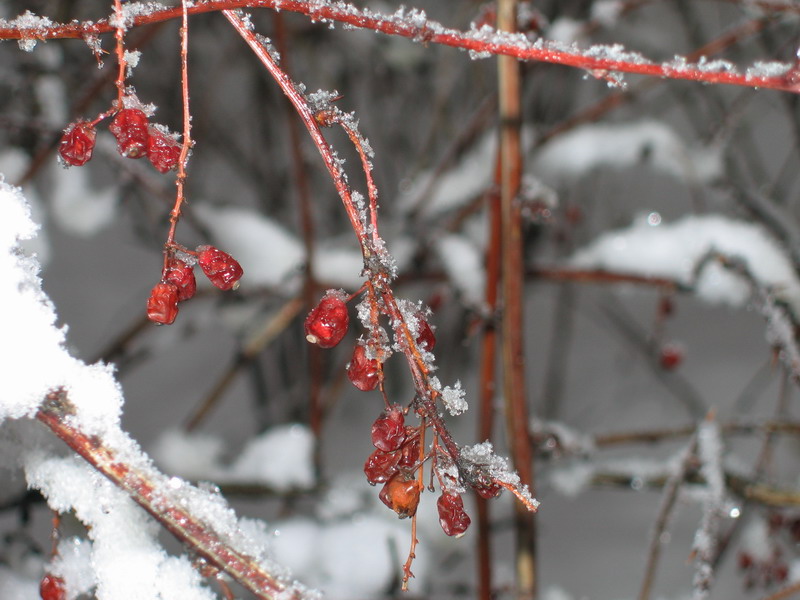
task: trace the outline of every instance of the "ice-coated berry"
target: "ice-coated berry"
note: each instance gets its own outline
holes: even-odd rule
[[[374,359],[367,358],[366,353],[366,347],[362,344],[357,344],[350,362],[347,368],[347,375],[349,379],[355,387],[362,391],[370,391],[376,388],[379,382],[380,367],[378,361]]]
[[[680,366],[683,361],[684,355],[684,349],[680,344],[672,343],[668,343],[661,348],[659,356],[659,363],[662,368],[666,370],[673,370]]]
[[[178,298],[179,294],[178,287],[173,283],[167,282],[163,282],[156,285],[152,290],[147,302],[147,315],[150,320],[156,323],[163,324],[172,324],[177,316],[178,312]]]
[[[172,283],[177,287],[178,293],[178,302],[187,300],[194,296],[196,291],[196,281],[193,269],[182,260],[175,258],[170,258],[167,263],[164,279],[165,282]]]
[[[159,172],[164,173],[177,168],[178,163],[182,149],[181,144],[172,136],[151,125],[148,128],[148,135],[147,156],[152,164]]]
[[[471,522],[471,520],[464,510],[463,501],[460,495],[443,492],[437,501],[437,507],[439,518],[439,522],[445,534],[449,536],[461,537],[465,533]]]
[[[493,482],[489,483],[483,484],[476,484],[472,486],[476,493],[480,496],[485,499],[489,499],[493,498],[497,496],[502,492],[503,488],[499,485]]]
[[[65,600],[66,596],[66,593],[63,579],[48,573],[42,577],[40,584],[40,594],[41,600]]]
[[[405,441],[401,450],[401,456],[398,467],[407,470],[412,470],[420,460],[420,444],[421,446],[419,431],[417,428],[408,426],[405,431]]]
[[[70,125],[65,131],[61,139],[59,146],[59,153],[65,164],[72,166],[81,166],[91,159],[96,139],[96,129],[92,124],[86,121],[79,121]]]
[[[400,449],[406,437],[406,429],[404,423],[404,418],[402,410],[399,406],[395,405],[389,409],[382,415],[376,419],[372,426],[371,433],[372,442],[375,447],[385,452],[389,452]]]
[[[346,305],[342,297],[343,293],[333,290],[329,290],[315,308],[311,310],[305,320],[304,326],[307,340],[324,348],[330,348],[335,346],[343,339],[347,332],[349,324],[349,316]]]
[[[383,483],[387,481],[398,472],[398,464],[402,455],[399,451],[391,452],[385,452],[377,448],[368,458],[364,466],[364,472],[368,481],[372,485],[379,483]]]
[[[415,479],[407,479],[401,474],[397,474],[385,483],[379,495],[379,497],[384,504],[398,514],[400,518],[412,517],[416,512],[419,502],[422,485]]]
[[[138,109],[126,108],[117,113],[109,126],[109,130],[117,140],[118,150],[121,155],[130,158],[143,158],[147,153],[149,140],[148,125],[148,118],[144,112]]]
[[[239,281],[243,275],[243,271],[239,263],[228,254],[212,246],[206,245],[197,248],[198,256],[198,263],[204,273],[214,286],[222,290],[237,289]]]
[[[430,352],[434,349],[436,343],[436,339],[433,331],[426,319],[421,316],[418,319],[418,327],[416,341],[417,345],[423,350]]]

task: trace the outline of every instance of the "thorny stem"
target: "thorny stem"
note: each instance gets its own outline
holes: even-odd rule
[[[558,64],[598,73],[628,73],[661,78],[779,90],[795,93],[800,93],[797,69],[791,69],[784,74],[771,76],[744,72],[707,70],[691,63],[656,63],[636,54],[622,58],[606,58],[591,56],[579,50],[566,49],[558,45],[539,40],[532,42],[523,37],[509,37],[495,36],[492,30],[463,31],[447,28],[432,20],[404,19],[402,15],[384,15],[343,3],[318,3],[305,0],[211,0],[191,6],[189,13],[196,14],[246,8],[271,8],[304,14],[314,21],[341,22],[350,26],[408,38],[421,43],[433,43],[493,55],[502,55],[524,60]],[[0,39],[44,39],[79,38],[111,32],[114,28],[105,19],[96,22],[70,23],[35,29],[0,27]],[[180,15],[181,8],[163,8],[131,19],[134,25],[150,24],[172,19]]]
[[[172,498],[157,477],[163,477],[155,470],[128,463],[121,457],[116,449],[108,445],[100,438],[87,435],[71,424],[70,415],[75,411],[64,389],[49,393],[35,417],[67,444],[73,450],[124,492],[169,531],[191,551],[199,555],[216,568],[225,572],[241,585],[261,599],[270,600],[278,596],[296,599],[300,597],[269,573],[253,558],[232,547],[218,532],[183,506],[178,498]]]
[[[528,413],[524,367],[523,326],[524,272],[521,213],[517,197],[521,185],[522,169],[521,144],[521,76],[519,63],[511,57],[503,56],[498,58],[498,83],[500,130],[500,215],[501,225],[502,351],[503,387],[505,404],[506,430],[514,466],[520,477],[521,483],[533,489],[534,480],[532,451],[528,439]],[[523,505],[514,503],[514,514],[516,541],[516,567],[517,598],[529,600],[536,597],[537,578],[535,516]],[[518,0],[499,0],[497,7],[497,30],[512,32],[516,30]]]

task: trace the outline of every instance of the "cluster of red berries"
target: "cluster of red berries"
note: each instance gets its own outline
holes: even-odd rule
[[[152,289],[147,302],[147,315],[150,320],[159,324],[173,324],[178,313],[178,303],[190,299],[196,293],[196,282],[192,265],[172,255],[167,260],[161,282]],[[214,286],[222,290],[236,289],[243,274],[240,264],[228,254],[212,246],[204,245],[198,247],[194,253],[201,269]]]
[[[148,117],[142,110],[135,108],[124,108],[116,113],[109,126],[109,130],[116,139],[118,151],[122,156],[135,159],[147,156],[158,172],[165,173],[177,167],[182,148],[180,143],[164,127],[149,123]],[[96,140],[96,122],[80,120],[69,125],[62,136],[59,146],[59,153],[65,165],[80,166],[91,160]]]
[[[739,569],[744,575],[744,585],[745,589],[762,588],[768,588],[775,584],[784,584],[789,576],[789,561],[785,556],[784,545],[790,548],[797,548],[800,543],[800,516],[789,516],[776,512],[771,512],[767,520],[767,536],[770,546],[768,556],[754,556],[751,552],[744,550],[739,551],[737,559]]]
[[[66,591],[64,581],[61,577],[56,576],[49,573],[45,573],[40,582],[40,594],[41,600],[66,600]]]
[[[384,484],[378,498],[401,518],[411,517],[416,513],[423,486],[415,474],[420,466],[421,436],[418,428],[405,425],[403,408],[393,404],[372,424],[371,441],[376,448],[365,461],[364,472],[370,485]],[[329,290],[307,316],[304,325],[307,340],[323,348],[332,348],[341,342],[349,329],[349,315],[346,304],[348,297],[343,291]],[[379,359],[369,357],[369,342],[360,342],[356,344],[346,375],[359,390],[368,391],[375,389],[381,381],[381,365]],[[471,522],[464,509],[463,500],[459,494],[443,491],[437,502],[440,524],[446,535],[459,537],[464,534]],[[436,343],[434,332],[422,314],[416,316],[416,344],[423,353],[432,351]],[[487,497],[496,496],[500,488],[492,488],[490,492],[487,485]]]

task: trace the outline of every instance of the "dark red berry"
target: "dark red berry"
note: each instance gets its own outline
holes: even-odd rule
[[[436,343],[436,339],[432,329],[425,318],[419,315],[418,320],[418,325],[416,342],[420,349],[430,352],[432,351]]]
[[[377,448],[368,458],[364,466],[364,472],[369,483],[373,485],[386,482],[394,475],[398,472],[398,464],[401,457],[401,452],[385,452]]]
[[[178,301],[179,291],[177,286],[173,283],[163,282],[156,285],[152,290],[147,302],[147,317],[152,321],[161,324],[172,324],[177,316],[178,312]]]
[[[243,271],[239,263],[228,254],[212,246],[206,245],[197,248],[198,256],[198,263],[205,274],[214,286],[222,290],[236,289],[243,274]]]
[[[177,167],[182,149],[181,145],[174,137],[151,125],[148,129],[149,138],[148,136],[147,154],[150,161],[159,172],[165,173]]]
[[[668,343],[661,348],[659,356],[659,362],[662,368],[666,370],[674,370],[682,363],[684,356],[684,351],[681,345],[672,343]]]
[[[400,518],[405,518],[415,515],[419,502],[422,485],[415,479],[406,479],[402,474],[397,474],[385,483],[379,495],[379,497],[383,503],[397,513]]]
[[[95,145],[96,133],[95,127],[90,123],[86,121],[79,121],[70,125],[65,131],[61,139],[59,146],[59,153],[65,164],[73,166],[81,166],[91,159]]]
[[[493,482],[486,484],[477,484],[472,486],[476,493],[483,498],[488,499],[494,498],[500,494],[503,488],[499,485]]]
[[[746,570],[752,567],[754,562],[752,557],[748,552],[740,551],[737,558],[738,568],[742,570]]]
[[[421,445],[419,432],[417,428],[408,426],[405,431],[406,440],[401,449],[401,457],[398,464],[399,468],[406,470],[412,470],[420,460],[420,445]]]
[[[389,452],[399,449],[405,440],[406,436],[403,413],[399,406],[395,405],[388,410],[373,423],[371,431],[371,437],[373,445],[382,451]]]
[[[117,141],[119,154],[128,158],[142,158],[147,154],[149,139],[147,115],[139,109],[127,108],[117,113],[109,126],[109,131],[113,134]]]
[[[361,391],[370,391],[376,388],[379,382],[380,368],[379,362],[375,359],[366,358],[366,347],[362,344],[357,344],[350,362],[347,368],[347,375],[351,382]]]
[[[329,290],[314,309],[312,309],[306,318],[304,322],[306,338],[310,343],[316,344],[323,348],[330,348],[335,346],[345,337],[349,324],[349,315],[343,298],[344,293],[333,290]]]
[[[465,533],[471,522],[470,518],[465,512],[461,496],[444,492],[437,501],[437,507],[439,518],[439,522],[446,535],[451,536],[460,537]]]
[[[50,574],[45,574],[40,583],[40,594],[41,600],[64,600],[66,597],[66,593],[63,578]]]
[[[175,284],[178,290],[178,302],[187,300],[194,296],[196,291],[196,281],[192,267],[191,267],[181,260],[176,258],[171,258],[167,261],[167,265],[163,281]]]

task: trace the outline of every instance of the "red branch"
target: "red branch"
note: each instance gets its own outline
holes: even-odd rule
[[[154,470],[130,463],[120,456],[119,452],[94,436],[88,436],[71,424],[70,415],[75,411],[64,390],[60,390],[49,394],[35,417],[60,438],[73,450],[124,492],[181,541],[187,548],[205,559],[212,565],[231,576],[237,582],[261,599],[270,599],[279,596],[297,600],[300,596],[265,570],[257,560],[236,549],[210,525],[189,511],[165,489],[160,480],[165,477]]]
[[[715,70],[688,62],[682,65],[679,60],[666,63],[653,62],[637,54],[617,51],[607,52],[608,46],[596,46],[596,55],[542,39],[531,42],[520,34],[502,36],[488,28],[466,32],[444,27],[437,22],[427,19],[421,11],[384,15],[343,3],[321,3],[304,0],[209,0],[189,8],[189,14],[196,14],[243,8],[268,8],[304,14],[314,21],[339,22],[349,26],[409,38],[421,43],[433,43],[489,55],[504,55],[526,60],[571,66],[602,76],[609,73],[626,73],[671,79],[772,89],[796,93],[800,92],[800,72],[796,65],[783,74],[771,76],[742,73],[737,70]],[[75,22],[48,27],[28,28],[0,27],[0,39],[39,39],[84,38],[115,31],[106,19],[90,23]],[[134,25],[146,25],[180,17],[182,8],[176,7],[159,10],[132,19]]]

